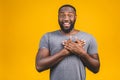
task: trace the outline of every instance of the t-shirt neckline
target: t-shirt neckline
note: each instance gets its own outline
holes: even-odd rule
[[[69,36],[65,35],[60,32],[60,30],[57,30],[57,32],[61,35],[66,37],[75,36],[79,34],[80,33],[82,32],[80,31],[79,31],[75,34],[73,34]]]

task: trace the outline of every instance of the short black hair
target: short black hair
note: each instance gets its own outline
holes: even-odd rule
[[[76,11],[75,7],[69,4],[64,4],[66,5],[61,6],[58,11],[58,14],[60,12],[61,8],[65,7],[69,7],[73,8],[73,9],[75,12],[76,15]]]

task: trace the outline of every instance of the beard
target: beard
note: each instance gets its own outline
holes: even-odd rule
[[[68,33],[74,28],[75,20],[73,21],[74,22],[70,21],[70,27],[67,29],[65,29],[63,25],[64,23],[65,22],[60,22],[59,20],[59,24],[61,29],[64,33]]]

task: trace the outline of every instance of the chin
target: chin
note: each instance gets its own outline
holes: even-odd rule
[[[68,26],[64,26],[63,24],[60,24],[61,30],[66,33],[67,33],[71,32],[74,27],[74,23],[72,26],[72,24]]]

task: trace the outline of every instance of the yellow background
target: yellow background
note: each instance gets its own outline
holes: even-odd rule
[[[101,64],[100,72],[98,74],[94,74],[87,70],[87,79],[85,80],[119,80],[120,78],[119,74],[120,72],[120,65],[119,61],[120,51],[120,41],[120,30],[120,1],[118,0],[0,0],[0,80],[49,80],[49,70],[39,73],[36,71],[35,66],[35,59],[39,44],[39,41],[43,34],[47,32],[53,31],[60,28],[59,27],[57,20],[57,14],[58,8],[62,5],[67,3],[71,4],[76,7],[77,11],[77,19],[75,27],[80,30],[87,32],[91,34],[96,38],[98,45],[99,53]]]

